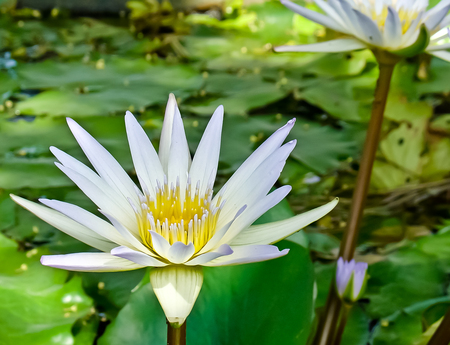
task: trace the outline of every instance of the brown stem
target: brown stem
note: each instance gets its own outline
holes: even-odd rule
[[[345,327],[347,323],[349,312],[352,306],[352,305],[347,303],[343,303],[343,305],[339,322],[339,325],[336,332],[335,337],[333,344],[336,345],[340,345],[342,337]]]
[[[341,243],[339,256],[348,261],[352,260],[357,241],[360,224],[368,191],[375,156],[378,146],[385,108],[392,75],[395,65],[400,59],[394,55],[384,51],[374,50],[374,54],[379,65],[379,76],[377,82],[371,116],[368,128],[358,174],[349,215],[348,224]],[[333,281],[330,288],[325,310],[324,318],[319,326],[315,344],[318,345],[332,345],[334,340],[342,302],[339,299],[335,290],[335,282]]]
[[[428,345],[446,345],[450,344],[450,308],[449,308],[442,321],[428,343]]]
[[[355,189],[353,195],[349,216],[348,224],[341,243],[339,256],[348,262],[352,259],[356,245],[358,234],[369,186],[373,166],[380,136],[384,113],[392,75],[395,66],[395,62],[387,62],[377,57],[380,71],[375,91],[375,98],[372,107],[372,111],[358,173]]]
[[[334,279],[333,279],[325,308],[325,313],[322,317],[322,321],[319,325],[318,331],[314,343],[316,345],[324,345],[331,344],[334,338],[335,332],[336,324],[339,318],[342,302],[337,293],[335,287],[335,283]]]
[[[177,328],[173,327],[168,321],[166,321],[167,325],[167,345],[186,345],[186,320],[183,324],[183,325]]]

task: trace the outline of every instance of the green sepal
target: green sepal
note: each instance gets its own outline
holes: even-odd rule
[[[369,276],[366,271],[363,283],[359,292],[355,297],[354,288],[354,283],[353,285],[354,276],[354,272],[352,272],[351,276],[348,282],[345,290],[341,297],[338,291],[338,294],[343,301],[349,304],[352,304],[358,301],[362,296],[364,294],[367,283]],[[337,286],[336,284],[336,288],[337,290]]]
[[[423,52],[428,47],[430,40],[430,33],[425,24],[422,24],[420,30],[417,40],[411,45],[405,48],[399,50],[393,51],[390,52],[394,54],[403,57],[411,57],[419,54]]]

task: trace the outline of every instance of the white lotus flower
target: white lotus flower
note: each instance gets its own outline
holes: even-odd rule
[[[281,0],[282,4],[300,15],[326,27],[349,36],[329,41],[313,44],[294,46],[282,46],[274,49],[279,52],[341,52],[367,48],[371,49],[378,48],[403,55],[413,55],[425,51],[450,62],[450,53],[444,50],[450,48],[450,42],[442,38],[448,38],[447,27],[450,23],[450,18],[447,14],[450,8],[450,0],[443,0],[433,8],[427,11],[428,0],[313,0],[325,14],[319,13],[303,7],[287,0]]]
[[[61,255],[42,256],[43,265],[75,271],[105,272],[132,270],[148,266],[153,267],[150,276],[151,284],[169,322],[176,326],[181,325],[189,314],[202,286],[203,278],[201,266],[218,266],[242,264],[272,259],[288,254],[288,249],[280,251],[273,244],[322,217],[335,207],[337,200],[305,213],[286,220],[261,225],[251,226],[254,221],[284,198],[290,190],[291,186],[283,186],[268,194],[278,178],[287,158],[295,145],[295,141],[282,144],[296,121],[291,120],[263,143],[241,166],[213,198],[213,186],[218,166],[223,116],[223,106],[218,107],[208,124],[192,162],[181,118],[174,96],[170,95],[163,126],[158,155],[144,131],[129,111],[124,118],[132,157],[140,188],[136,185],[113,157],[91,136],[72,119],[68,119],[68,126],[96,171],[54,147],[50,149],[60,162],[56,164],[96,205],[109,222],[75,205],[55,200],[39,199],[44,206],[13,195],[13,200],[58,229],[87,244],[102,251]]]

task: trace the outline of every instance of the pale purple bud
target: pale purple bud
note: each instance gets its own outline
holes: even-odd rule
[[[360,262],[356,263],[355,260],[348,261],[344,261],[342,257],[340,257],[337,262],[336,281],[337,292],[341,299],[349,300],[349,301],[353,302],[357,301],[364,291],[365,284],[368,277],[366,273],[368,267],[368,263]]]

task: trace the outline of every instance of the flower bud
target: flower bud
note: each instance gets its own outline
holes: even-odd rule
[[[368,277],[367,272],[368,264],[363,262],[356,263],[354,260],[349,261],[344,261],[342,257],[340,257],[337,262],[336,281],[336,286],[339,297],[343,300],[347,302],[354,303],[361,297],[364,292],[366,284]]]

